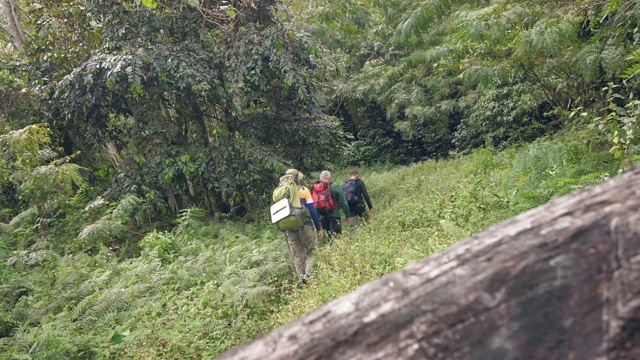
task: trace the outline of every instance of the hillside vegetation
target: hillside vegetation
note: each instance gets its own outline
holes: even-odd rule
[[[573,119],[570,115],[573,110],[597,114],[611,99],[603,88],[621,85],[615,92],[623,95],[614,102],[619,106],[626,106],[629,94],[637,91],[639,11],[637,1],[609,0],[564,1],[512,0],[473,1],[461,0],[316,0],[312,2],[289,0],[283,20],[315,38],[320,50],[320,63],[325,64],[330,82],[325,92],[330,108],[341,117],[342,123],[354,136],[352,153],[355,160],[370,163],[380,160],[405,163],[423,159],[447,157],[450,150],[464,151],[488,144],[503,148],[516,143],[528,142],[562,128]]]
[[[206,358],[249,340],[363,284],[427,256],[503,220],[567,192],[602,182],[639,161],[640,9],[636,0],[515,1],[407,0],[208,0],[0,0],[0,357],[12,359]],[[297,288],[285,241],[268,220],[266,210],[279,177],[290,166],[305,172],[307,183],[325,168],[343,182],[350,167],[358,167],[372,195],[375,211],[365,227],[346,226],[345,236],[319,249],[311,285]]]
[[[403,167],[377,167],[362,169],[362,177],[367,182],[376,210],[366,226],[346,227],[345,236],[318,248],[312,282],[305,288],[297,287],[286,244],[266,218],[266,209],[255,213],[256,218],[249,223],[207,220],[202,210],[193,209],[182,212],[173,231],[152,231],[138,241],[140,255],[123,259],[122,250],[106,246],[94,251],[56,251],[53,239],[33,236],[33,223],[25,218],[3,228],[1,274],[0,352],[7,358],[185,358],[206,358],[254,338],[370,281],[412,263],[499,222],[565,193],[601,182],[616,174],[620,164],[600,143],[586,143],[580,139],[593,134],[569,132],[555,139],[542,139],[528,145],[499,152],[484,149],[446,161],[429,161]],[[113,218],[126,209],[116,208],[106,211]],[[336,171],[335,178],[346,178],[346,172]],[[20,246],[24,251],[7,251]],[[78,238],[73,246],[83,246]],[[35,237],[35,243],[24,246]]]

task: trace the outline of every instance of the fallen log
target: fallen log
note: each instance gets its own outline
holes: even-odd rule
[[[444,251],[366,285],[351,293],[330,302],[292,322],[249,343],[226,352],[219,359],[562,359],[640,359],[640,168],[636,168],[606,183],[565,196],[495,226]]]

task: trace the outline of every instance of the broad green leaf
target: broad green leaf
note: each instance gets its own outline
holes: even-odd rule
[[[620,150],[616,150],[612,152],[614,153],[614,157],[615,159],[619,159],[622,155],[624,153]],[[614,150],[616,148],[611,149]]]
[[[136,336],[140,334],[140,330],[131,331],[129,330],[128,329],[120,332],[120,326],[116,331],[111,338],[111,342],[114,344],[121,344],[121,343],[133,340]]]
[[[123,337],[121,334],[117,333],[115,333],[111,338],[112,345],[113,344],[121,344],[123,341]]]
[[[200,4],[198,0],[185,0],[186,3],[191,6],[196,7],[200,7]]]
[[[236,14],[235,10],[231,8],[227,8],[226,10],[225,8],[225,11],[229,16],[231,19],[235,19],[236,15]]]
[[[142,4],[148,7],[155,9],[158,5],[157,1],[153,0],[142,0]]]

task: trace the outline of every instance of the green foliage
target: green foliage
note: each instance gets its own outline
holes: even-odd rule
[[[52,214],[54,209],[61,207],[61,202],[69,198],[84,182],[80,173],[81,167],[76,164],[69,163],[59,164],[54,163],[35,168],[24,181],[19,188],[19,193],[20,197],[37,205],[40,218],[46,214]]]
[[[131,239],[131,235],[129,232],[127,227],[117,221],[104,219],[100,220],[84,227],[77,237],[74,246],[80,246],[84,251],[92,250],[96,250],[100,245],[105,246],[112,245],[116,243],[125,243]],[[70,250],[78,251],[76,250],[72,246]]]
[[[41,101],[33,108],[41,117],[37,122],[47,122],[53,130],[53,144],[63,146],[65,154],[75,154],[74,163],[98,172],[99,180],[106,180],[94,192],[109,190],[109,201],[115,201],[133,192],[151,204],[148,215],[154,220],[170,218],[186,208],[199,207],[210,213],[244,215],[251,206],[260,204],[275,178],[273,173],[292,164],[304,168],[337,157],[342,141],[338,121],[320,111],[315,89],[323,77],[311,57],[313,49],[306,36],[294,32],[273,19],[273,0],[229,4],[224,1],[203,2],[178,0],[158,1],[102,1],[96,2],[43,0],[26,4],[20,10],[31,40],[23,58],[2,58],[3,69],[0,75],[0,102],[7,105],[0,115],[15,124],[34,121],[28,112],[23,119],[16,115],[19,101],[31,98]],[[17,207],[15,195],[4,201],[4,194],[0,201],[10,203],[11,208]],[[37,198],[31,194],[28,201]]]
[[[276,14],[274,0],[243,2],[175,0],[137,1],[40,0],[23,6],[30,42],[23,57],[0,55],[0,292],[0,354],[9,358],[147,359],[213,357],[368,282],[443,249],[494,224],[574,190],[600,183],[637,160],[637,61],[637,2],[398,0],[283,1]],[[292,164],[306,172],[321,167],[339,168],[341,163],[375,166],[360,170],[377,209],[364,226],[345,226],[345,236],[317,249],[312,283],[298,289],[285,241],[267,218],[264,207],[282,169]],[[348,175],[334,171],[336,181]],[[224,220],[245,217],[243,223]]]
[[[274,327],[292,320],[330,301],[382,276],[444,249],[454,243],[480,232],[497,223],[547,202],[555,197],[606,181],[620,164],[607,150],[605,138],[595,132],[583,129],[567,131],[556,138],[541,138],[529,145],[498,152],[480,148],[465,156],[457,156],[447,161],[429,161],[403,167],[361,169],[360,176],[366,183],[374,205],[375,211],[366,225],[357,227],[347,226],[345,236],[318,250],[311,285],[302,291],[291,293],[281,311],[273,314]],[[346,178],[347,173],[333,175],[335,179]]]
[[[381,276],[406,266],[505,219],[542,204],[553,198],[606,180],[621,164],[609,151],[601,132],[575,129],[555,138],[542,138],[529,145],[498,152],[480,148],[467,155],[455,155],[448,161],[430,161],[403,167],[383,167],[360,169],[361,176],[366,182],[376,210],[365,226],[345,226],[345,236],[317,249],[312,281],[308,287],[298,288],[286,245],[280,233],[269,223],[265,211],[255,223],[212,222],[201,208],[180,211],[176,227],[169,231],[152,230],[136,241],[141,253],[122,257],[110,241],[121,239],[117,231],[125,232],[147,208],[142,200],[129,196],[116,205],[99,199],[86,205],[83,215],[96,220],[88,226],[59,254],[41,247],[47,245],[37,239],[31,249],[16,251],[7,245],[8,259],[0,263],[0,332],[0,352],[8,357],[131,358],[213,357]],[[88,251],[80,245],[91,241],[101,242]],[[335,179],[347,178],[347,173],[335,172]]]
[[[38,216],[36,208],[32,207],[22,212],[17,215],[9,222],[9,226],[15,229],[27,229],[36,225],[37,221],[37,216]]]
[[[323,60],[334,83],[326,92],[334,100],[325,106],[338,111],[346,127],[355,137],[350,158],[359,151],[363,154],[361,163],[376,162],[375,158],[396,159],[398,163],[446,156],[451,150],[464,151],[489,143],[499,146],[525,142],[557,131],[565,110],[574,107],[602,107],[607,101],[600,89],[609,81],[618,82],[627,68],[626,61],[637,40],[637,1],[615,5],[611,2],[469,1],[346,1],[338,2],[288,2],[292,24],[309,32],[326,54]],[[394,147],[373,151],[377,146],[359,135],[390,127],[395,130],[383,132],[389,138],[400,136],[416,146]],[[363,118],[363,102],[368,108],[381,109],[386,125],[381,127],[379,117]],[[630,68],[625,76],[632,77],[636,70]]]
[[[96,34],[87,23],[80,31],[93,34],[92,52],[65,67],[42,69],[50,75],[44,89],[51,98],[49,110],[64,119],[53,118],[48,121],[68,139],[67,146],[84,154],[78,160],[81,164],[93,162],[94,158],[109,158],[116,168],[117,181],[111,194],[117,198],[132,192],[149,199],[155,218],[177,215],[181,209],[197,206],[213,213],[255,205],[271,185],[273,172],[293,162],[301,167],[331,158],[339,148],[339,129],[332,119],[318,111],[313,88],[318,75],[309,57],[309,46],[304,39],[271,20],[271,0],[238,4],[232,8],[222,2],[197,3],[174,1],[147,2],[142,6],[114,1],[90,3],[87,9],[94,21],[100,24]],[[34,66],[43,64],[61,49],[54,44],[52,49],[34,54]],[[74,12],[57,13],[69,21],[77,17]],[[104,154],[96,154],[95,143],[103,145]],[[316,146],[313,150],[303,145],[313,140]],[[75,43],[66,43],[62,45],[77,48]]]
[[[486,90],[479,98],[473,100],[471,108],[468,112],[469,116],[463,119],[455,134],[454,141],[459,149],[470,149],[485,145],[503,148],[510,145],[529,142],[552,131],[554,127],[553,120],[548,118],[545,114],[545,107],[544,100],[533,95],[534,91],[530,87],[521,85],[515,85],[507,87]]]
[[[4,195],[0,198],[2,206],[11,206],[18,209],[20,205],[18,199],[31,206],[35,206],[40,225],[45,227],[62,211],[67,210],[72,197],[79,188],[85,183],[80,171],[84,168],[70,162],[71,156],[56,160],[58,154],[50,148],[51,144],[51,132],[47,124],[35,124],[0,136],[0,145],[3,157],[0,161],[0,178]]]
[[[129,195],[120,200],[114,208],[106,210],[102,216],[94,222],[85,225],[77,235],[74,241],[70,242],[65,245],[67,251],[75,252],[80,251],[87,251],[92,253],[96,253],[101,249],[106,247],[113,251],[119,251],[122,256],[131,256],[135,254],[137,247],[131,248],[134,244],[132,234],[134,226],[140,222],[136,220],[144,208],[144,201],[132,195]],[[107,203],[101,198],[100,198],[85,207],[84,213],[88,215]]]
[[[158,5],[158,3],[154,0],[142,0],[142,4],[151,8],[155,9]]]
[[[19,130],[9,132],[0,136],[0,143],[3,153],[0,159],[0,175],[3,182],[10,182],[16,184],[20,184],[28,176],[31,171],[39,166],[44,164],[53,157],[55,157],[50,148],[51,142],[50,136],[51,132],[49,128],[46,124],[31,125]]]
[[[371,103],[362,106],[360,110],[361,117],[366,118],[367,126],[359,126],[363,123],[354,119],[354,136],[356,140],[351,142],[343,154],[345,164],[350,165],[365,164],[369,165],[390,163],[401,164],[411,163],[415,159],[429,155],[433,156],[442,155],[438,148],[427,146],[432,144],[425,144],[421,139],[404,137],[401,131],[386,120],[385,115],[380,108]],[[355,107],[360,105],[351,104],[351,111],[355,112]]]
[[[595,117],[591,120],[590,128],[596,128],[606,134],[608,139],[612,145],[610,151],[616,159],[620,159],[624,162],[620,170],[621,172],[632,165],[640,159],[639,139],[635,135],[639,131],[640,111],[640,101],[636,99],[633,92],[626,96],[622,94],[626,89],[620,87],[610,83],[608,87],[603,89],[607,94],[609,101],[609,106],[604,110],[606,115]],[[588,112],[583,115],[588,116]]]
[[[29,90],[28,83],[29,78],[25,75],[26,69],[25,63],[12,55],[5,55],[0,49],[0,134],[4,134],[12,130],[23,128],[28,125],[33,124],[37,112],[38,106],[36,102],[36,93]],[[0,37],[0,45],[3,41]]]
[[[277,231],[264,224],[238,226],[232,223],[213,223],[202,217],[203,210],[192,209],[183,213],[180,220],[182,227],[171,232],[152,232],[139,242],[143,250],[141,257],[120,261],[111,249],[104,247],[91,254],[70,251],[60,257],[48,257],[46,261],[29,260],[23,255],[20,260],[0,263],[0,274],[5,280],[0,288],[0,325],[12,333],[0,338],[0,353],[15,357],[26,356],[34,357],[55,356],[70,358],[122,358],[211,357],[235,344],[249,340],[268,328],[267,316],[277,306],[283,290],[295,283],[295,274],[288,261],[286,245]]]

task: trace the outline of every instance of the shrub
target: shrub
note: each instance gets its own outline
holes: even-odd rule
[[[545,102],[535,96],[531,89],[524,85],[517,84],[500,88],[488,89],[471,105],[454,134],[454,142],[458,150],[467,150],[487,145],[502,149],[512,145],[531,141],[550,132],[558,127],[558,122],[544,114],[548,110]]]

